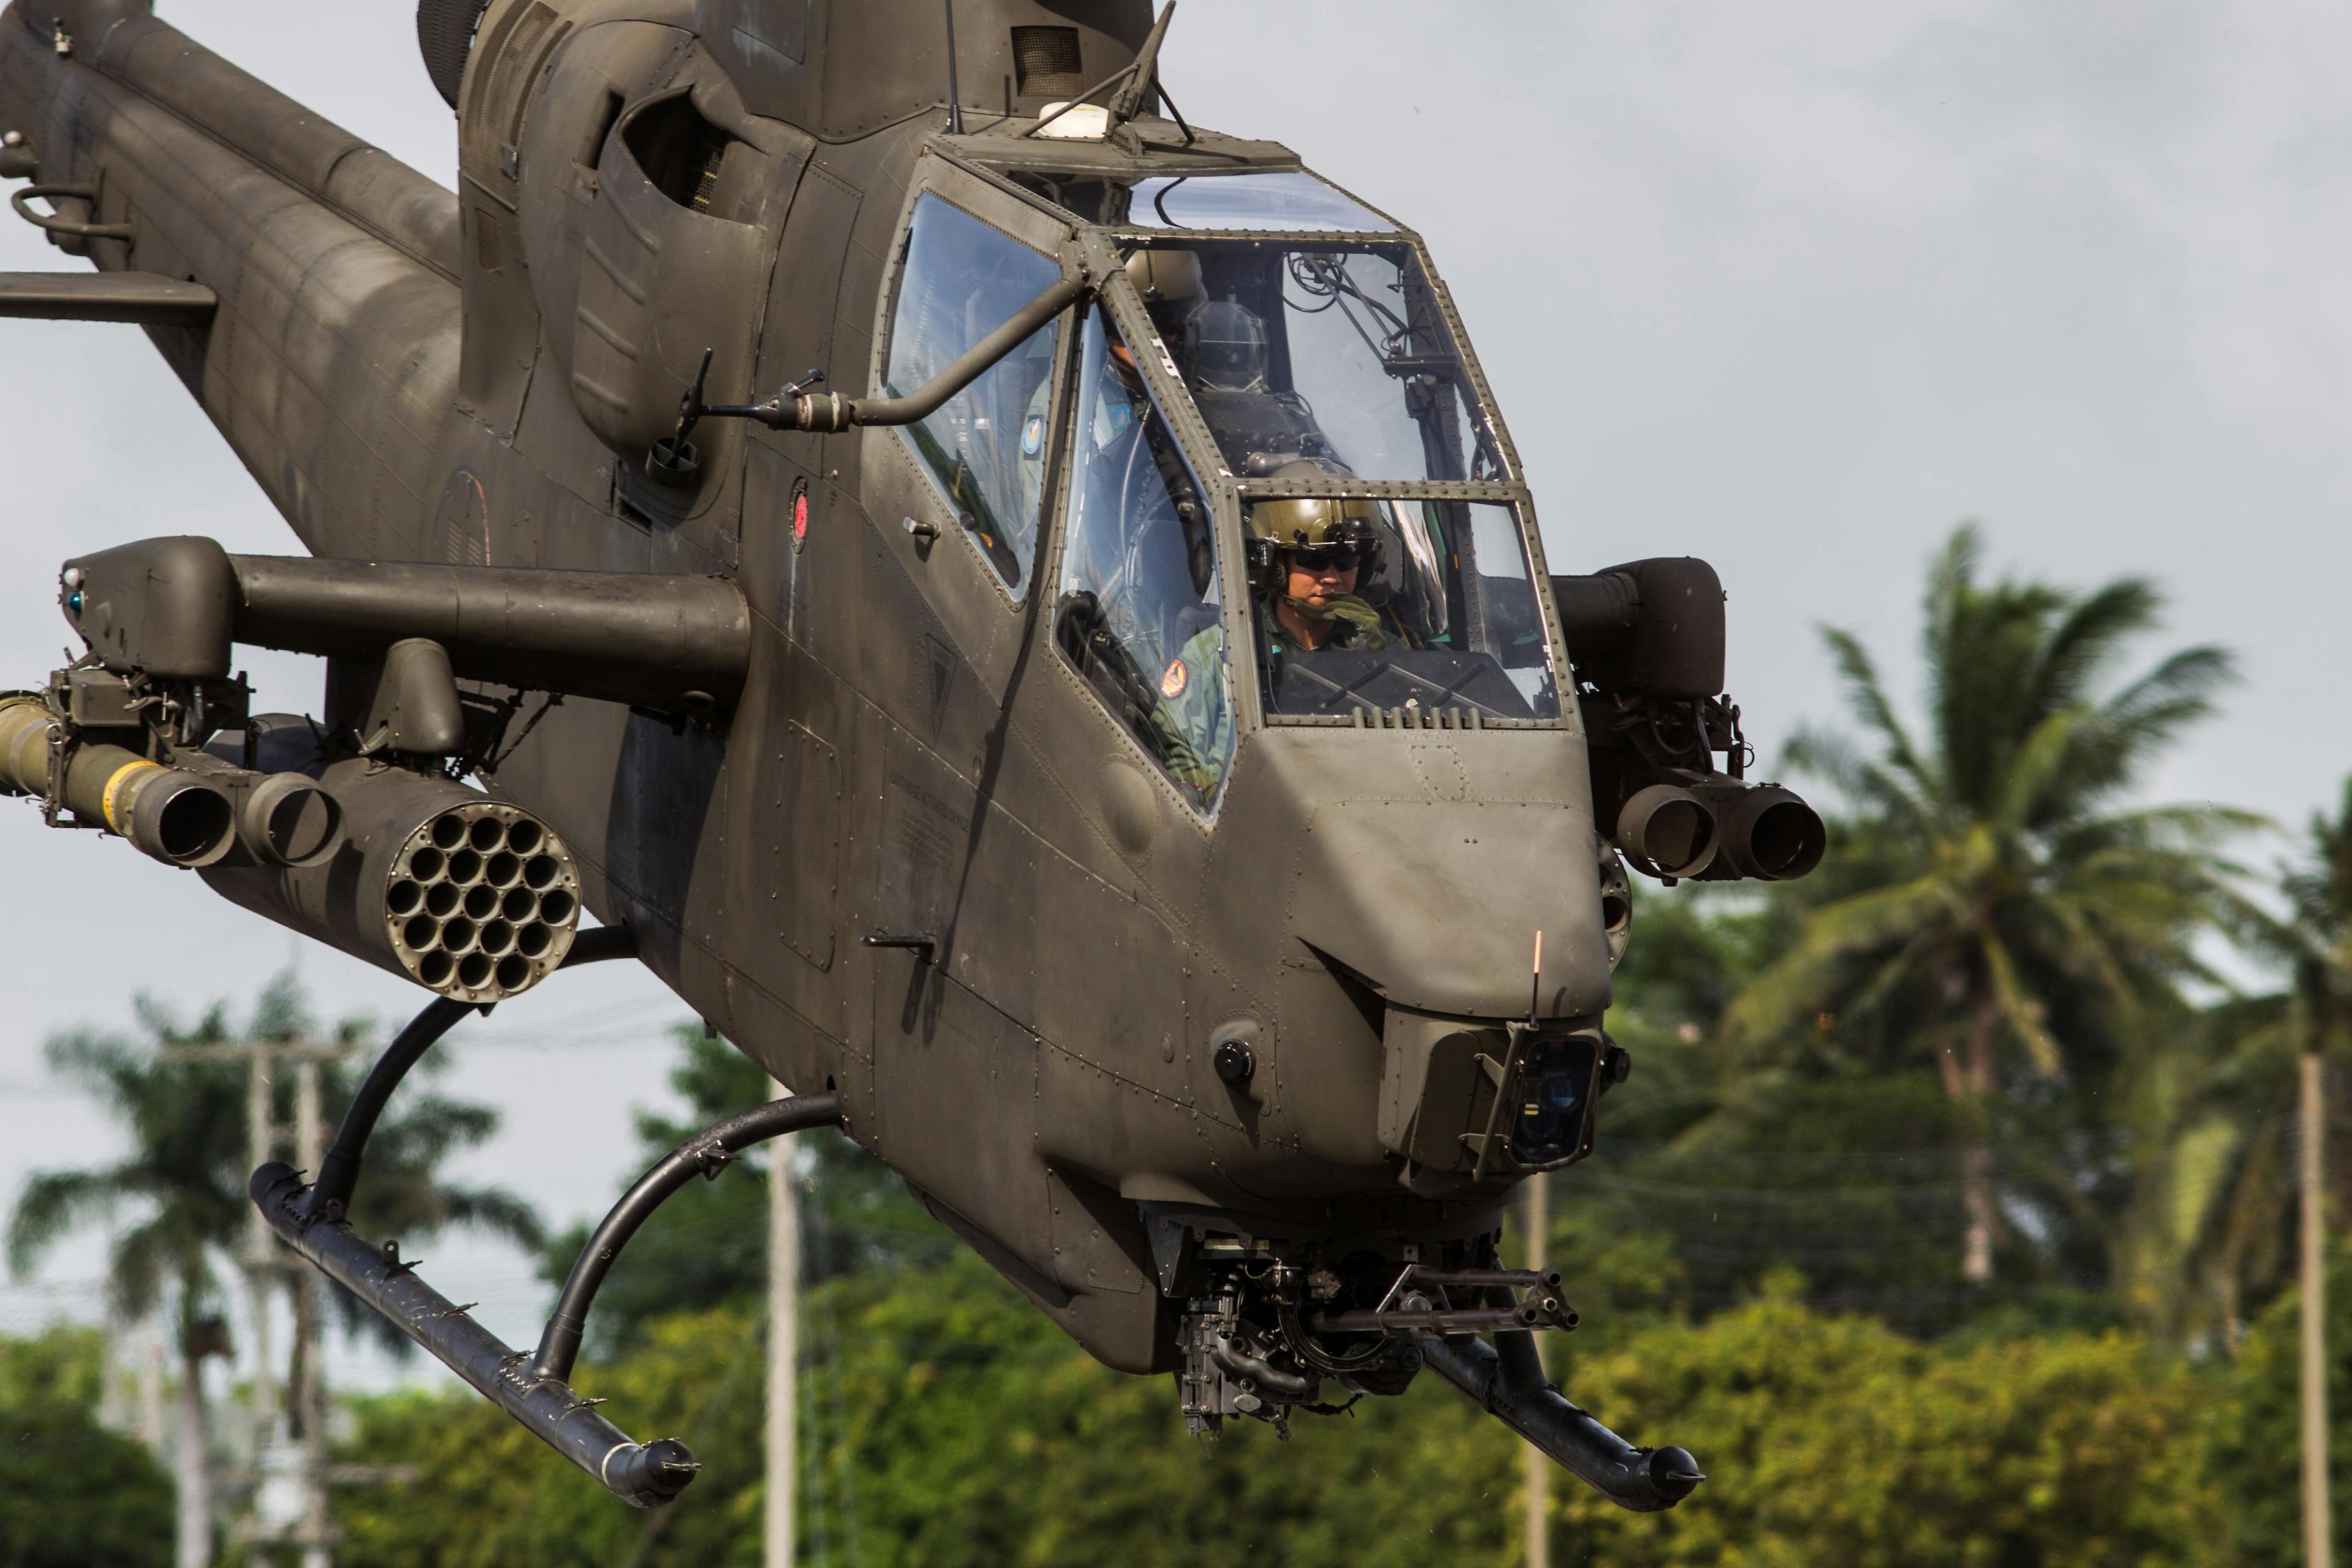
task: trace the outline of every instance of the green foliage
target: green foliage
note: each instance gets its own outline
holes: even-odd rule
[[[299,989],[289,974],[266,987],[242,1030],[232,1028],[225,1005],[216,1004],[189,1026],[151,998],[137,998],[134,1010],[148,1037],[141,1043],[84,1030],[52,1039],[46,1047],[52,1068],[80,1084],[125,1123],[133,1148],[128,1158],[103,1169],[37,1173],[28,1180],[8,1221],[10,1268],[21,1273],[67,1235],[128,1207],[136,1217],[113,1231],[108,1279],[115,1308],[125,1319],[144,1316],[171,1297],[178,1303],[184,1354],[197,1359],[229,1349],[216,1265],[247,1224],[247,1070],[241,1062],[173,1059],[173,1049],[316,1037]],[[353,1213],[354,1223],[373,1235],[415,1237],[457,1224],[536,1246],[541,1231],[529,1206],[509,1194],[443,1182],[438,1169],[451,1154],[479,1142],[497,1128],[495,1110],[436,1094],[413,1079],[374,1131]],[[330,1126],[339,1121],[365,1069],[362,1065],[327,1064],[321,1071],[320,1106]],[[388,1346],[405,1352],[410,1342],[336,1287],[347,1324],[373,1328]],[[294,1074],[283,1072],[273,1085],[278,1121],[293,1119]],[[350,1020],[333,1031],[333,1038],[363,1039],[366,1025]],[[446,1063],[429,1056],[421,1071],[428,1077]]]
[[[29,1339],[0,1339],[0,1407],[56,1404],[95,1409],[103,1390],[105,1338],[100,1330],[61,1322]]]
[[[90,1563],[160,1568],[172,1560],[173,1500],[172,1483],[142,1447],[100,1426],[92,1415],[103,1379],[103,1337],[95,1330],[60,1325],[31,1339],[0,1339],[0,1568],[79,1568]]]
[[[243,1222],[244,1084],[242,1072],[224,1064],[163,1061],[156,1047],[218,1043],[229,1035],[218,1008],[192,1030],[181,1030],[144,999],[138,1009],[154,1041],[145,1047],[114,1037],[79,1032],[47,1043],[51,1068],[80,1083],[127,1125],[133,1152],[116,1165],[98,1170],[41,1172],[28,1179],[9,1220],[8,1248],[11,1270],[22,1273],[61,1237],[130,1204],[139,1210],[139,1218],[112,1233],[108,1281],[117,1312],[131,1319],[153,1311],[170,1290],[180,1302],[184,1347],[197,1355],[220,1334],[215,1255]]]
[[[99,1563],[112,1568],[160,1568],[173,1561],[173,1485],[142,1447],[100,1426],[88,1410],[68,1402],[0,1403],[0,1568],[81,1568]]]
[[[2300,1291],[2288,1289],[2273,1301],[2250,1328],[2236,1363],[2229,1397],[2221,1405],[2212,1468],[2215,1479],[2232,1498],[2231,1536],[2239,1568],[2298,1568],[2303,1562],[2300,1483]],[[2330,1258],[2326,1299],[2326,1334],[2331,1351],[2326,1373],[2333,1537],[2339,1562],[2352,1552],[2352,1360],[2344,1351],[2352,1342],[2352,1248],[2337,1247]]]
[[[803,1377],[803,1560],[936,1568],[1096,1568],[1110,1555],[1139,1564],[1272,1560],[1420,1568],[1434,1554],[1495,1558],[1509,1535],[1513,1441],[1455,1394],[1433,1384],[1341,1420],[1303,1420],[1292,1444],[1246,1422],[1206,1447],[1187,1439],[1164,1381],[1127,1378],[1097,1366],[977,1259],[960,1254],[930,1269],[845,1276],[813,1292],[803,1327],[814,1341]],[[338,1506],[350,1532],[338,1559],[357,1568],[533,1568],[583,1563],[757,1563],[764,1498],[760,1479],[762,1357],[756,1316],[724,1310],[667,1318],[650,1327],[646,1348],[582,1378],[633,1426],[684,1436],[707,1466],[682,1500],[663,1514],[639,1515],[615,1503],[516,1425],[468,1394],[362,1401],[356,1457],[415,1463],[429,1481],[353,1492]]]
[[[1431,1561],[1506,1562],[1517,1545],[1520,1449],[1509,1434],[1433,1376],[1341,1419],[1298,1418],[1291,1443],[1245,1421],[1206,1446],[1187,1439],[1165,1382],[1121,1377],[1091,1363],[978,1260],[961,1255],[937,1268],[845,1277],[813,1293],[803,1386],[803,1560],[889,1568],[1082,1568],[1254,1561],[1423,1568]],[[1696,1325],[1663,1321],[1576,1355],[1563,1380],[1621,1427],[1692,1447],[1712,1474],[1697,1499],[1671,1516],[1630,1516],[1560,1478],[1557,1560],[1642,1568],[1700,1564],[2193,1564],[2217,1562],[2228,1531],[2223,1488],[2203,1466],[2215,1381],[2118,1331],[1923,1345],[1866,1318],[1812,1311],[1781,1281],[1771,1294]],[[360,1456],[418,1463],[429,1482],[350,1496],[343,1561],[368,1568],[758,1562],[761,1354],[756,1316],[724,1310],[653,1324],[646,1349],[583,1379],[633,1426],[685,1436],[708,1467],[668,1515],[635,1515],[471,1394],[373,1401],[363,1406]]]
[[[974,1258],[961,1256],[935,1272],[842,1281],[830,1306],[839,1323],[830,1363],[814,1380],[835,1413],[812,1493],[824,1501],[831,1557],[884,1568],[1012,1564],[1025,1568],[1091,1568],[1109,1559],[1149,1564],[1274,1561],[1404,1568],[1462,1555],[1493,1560],[1509,1535],[1513,1442],[1504,1430],[1431,1378],[1402,1400],[1368,1401],[1348,1418],[1299,1417],[1287,1445],[1261,1425],[1236,1421],[1212,1445],[1188,1438],[1166,1381],[1120,1377],[1090,1362]]]
[[[1964,527],[1932,564],[1924,609],[1922,724],[1906,719],[1857,638],[1824,631],[1869,746],[1811,731],[1791,747],[1791,763],[1834,784],[1847,808],[1820,873],[1777,894],[1801,923],[1727,1012],[1726,1034],[1756,1070],[1810,1079],[1888,1083],[1916,1100],[1918,1081],[1937,1083],[1950,1108],[1940,1127],[1905,1124],[1899,1133],[1956,1152],[1960,1246],[1945,1286],[2099,1286],[2134,1272],[2149,1191],[2131,1178],[2152,1160],[2171,1114],[2164,1059],[2182,1053],[2193,1022],[2179,986],[2210,977],[2197,942],[2250,914],[2218,846],[2255,819],[2213,807],[2137,808],[2118,805],[2152,762],[2211,710],[2213,693],[2231,677],[2230,656],[2210,646],[2175,651],[2133,679],[2116,679],[2126,648],[2155,626],[2161,600],[2147,581],[2126,577],[2079,595],[2032,581],[1981,581],[1979,539]]]
[[[705,1466],[683,1499],[664,1510],[642,1512],[625,1507],[502,1412],[469,1392],[404,1394],[356,1401],[360,1430],[349,1451],[365,1459],[415,1467],[415,1481],[347,1489],[336,1496],[336,1516],[348,1531],[337,1560],[352,1568],[572,1568],[579,1563],[755,1564],[760,1561],[763,1357],[761,1318],[755,1312],[730,1308],[670,1317],[648,1327],[642,1349],[614,1363],[586,1367],[577,1381],[583,1394],[609,1398],[615,1415],[646,1436],[676,1434],[688,1441]]]
[[[1785,1283],[1763,1299],[1694,1327],[1659,1327],[1570,1368],[1578,1395],[1634,1431],[1670,1436],[1703,1457],[1711,1478],[1693,1503],[1664,1516],[1629,1516],[1578,1488],[1563,1491],[1563,1535],[1592,1562],[1622,1568],[1699,1564],[1891,1568],[1912,1564],[2205,1564],[2216,1561],[2226,1525],[2222,1489],[2202,1473],[2204,1425],[2213,1393],[2205,1379],[2129,1334],[2060,1335],[1937,1347],[1904,1339],[1869,1318],[1824,1315],[1801,1307]]]
[[[660,1207],[618,1258],[599,1294],[588,1349],[601,1355],[640,1345],[653,1319],[667,1313],[754,1303],[765,1293],[769,1189],[763,1152],[753,1152],[714,1181],[691,1183]],[[760,1067],[722,1041],[705,1039],[698,1025],[684,1024],[671,1030],[679,1056],[669,1084],[689,1105],[689,1120],[677,1121],[641,1109],[635,1118],[640,1151],[616,1175],[615,1194],[706,1124],[772,1097],[773,1088]],[[587,1241],[592,1222],[583,1220],[548,1240],[540,1250],[540,1276],[551,1285],[561,1285]]]

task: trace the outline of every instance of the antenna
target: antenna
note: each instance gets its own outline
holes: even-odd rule
[[[961,109],[953,14],[953,0],[944,0],[948,75],[948,115],[946,132],[951,135],[964,135],[964,126]]]
[[[1157,58],[1175,9],[1175,0],[1169,1],[1142,46],[1126,80],[1108,104],[1109,123],[1116,125],[1134,119],[1140,110],[1147,90],[1151,87],[1156,74]]]
[[[1534,944],[1528,1028],[1533,1029],[1537,1024],[1540,995],[1541,968],[1543,941],[1543,933],[1540,930],[1536,932]]]
[[[1021,132],[1016,139],[1033,137],[1097,95],[1118,85],[1119,89],[1105,105],[1107,127],[1116,128],[1137,116],[1147,87],[1156,85],[1156,59],[1175,7],[1175,0],[1169,0],[1134,61],[1091,86]],[[1190,126],[1184,126],[1187,145],[1194,140]]]

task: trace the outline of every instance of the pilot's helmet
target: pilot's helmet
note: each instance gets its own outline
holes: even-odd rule
[[[1125,261],[1125,269],[1148,306],[1188,305],[1204,294],[1202,266],[1198,252],[1185,249],[1149,247],[1139,249]]]
[[[1269,585],[1278,574],[1280,555],[1294,554],[1313,561],[1326,552],[1351,557],[1358,566],[1360,584],[1377,577],[1382,565],[1377,503],[1368,498],[1266,498],[1250,505],[1244,521],[1252,568],[1263,572]],[[1300,459],[1279,468],[1271,478],[1293,480],[1353,477],[1337,465]]]
[[[1267,384],[1268,339],[1265,324],[1256,313],[1234,300],[1204,302],[1191,317],[1187,329],[1193,377],[1201,386],[1215,392],[1252,392],[1265,390]]]

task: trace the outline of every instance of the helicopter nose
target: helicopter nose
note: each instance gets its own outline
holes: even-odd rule
[[[1528,1016],[1567,1018],[1597,1015],[1610,1001],[1610,974],[1590,818],[1569,805],[1489,802],[1370,801],[1324,803],[1312,812],[1297,843],[1289,924],[1294,935],[1373,981],[1391,1003],[1433,1013],[1487,1018]],[[1536,935],[1542,932],[1540,975],[1534,971]]]

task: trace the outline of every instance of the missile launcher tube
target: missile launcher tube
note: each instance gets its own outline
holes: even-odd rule
[[[187,770],[162,765],[138,752],[112,744],[75,741],[65,749],[59,793],[62,803],[84,822],[107,827],[157,860],[180,868],[206,868],[227,855],[236,839],[236,811],[228,793],[214,782]],[[46,796],[48,788],[52,716],[39,697],[21,695],[0,700],[0,789],[19,795]]]

